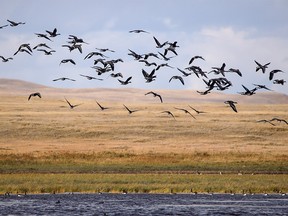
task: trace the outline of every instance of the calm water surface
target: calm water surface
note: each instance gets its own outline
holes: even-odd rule
[[[43,194],[39,195],[29,195],[23,196],[12,195],[8,196],[0,195],[0,215],[288,215],[288,195],[275,194],[266,196],[262,194],[254,195],[248,195],[244,196],[239,194],[232,195],[228,194],[199,194],[195,195],[191,194],[52,194]]]

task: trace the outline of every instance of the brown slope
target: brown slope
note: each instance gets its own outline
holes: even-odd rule
[[[85,99],[93,99],[116,102],[151,102],[158,103],[160,99],[156,98],[151,95],[144,96],[146,95],[144,94],[151,90],[130,88],[83,88],[79,89],[75,88],[55,88],[20,80],[8,79],[0,79],[0,94],[5,95],[10,95],[21,96],[29,94],[32,92],[37,91],[48,97],[55,97],[61,98],[65,96],[69,97]],[[220,92],[213,92],[207,95],[200,95],[194,90],[152,90],[163,96],[164,103],[206,103],[223,102],[226,100],[233,100],[239,103],[252,104],[288,104],[288,95],[275,92],[260,92],[252,96],[245,96],[237,94],[227,94]]]

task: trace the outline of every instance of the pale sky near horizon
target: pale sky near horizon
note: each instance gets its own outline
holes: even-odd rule
[[[15,27],[8,26],[0,29],[0,56],[13,57],[12,61],[4,62],[0,61],[0,78],[18,79],[55,87],[81,88],[102,87],[113,88],[122,87],[116,78],[109,77],[110,72],[98,76],[92,67],[94,57],[85,61],[84,58],[89,52],[98,51],[94,48],[111,48],[116,53],[103,53],[111,59],[121,58],[124,62],[116,63],[114,73],[121,72],[125,79],[132,75],[132,83],[123,87],[151,89],[189,89],[202,91],[206,90],[205,83],[194,75],[184,77],[185,85],[176,80],[169,82],[170,78],[175,75],[182,76],[177,68],[183,69],[189,66],[188,62],[192,56],[199,55],[204,57],[205,61],[197,59],[192,64],[199,66],[205,71],[211,71],[213,67],[221,67],[222,63],[226,62],[226,68],[238,68],[242,72],[243,78],[231,73],[226,76],[234,85],[224,92],[235,93],[243,91],[242,84],[251,89],[256,87],[252,84],[263,84],[277,92],[288,94],[288,83],[278,85],[269,80],[269,71],[280,68],[284,73],[276,73],[274,79],[283,79],[288,82],[288,1],[284,0],[201,0],[149,0],[145,1],[127,0],[116,1],[108,0],[104,1],[92,0],[73,1],[63,0],[26,0],[11,0],[1,2],[0,15],[0,26],[8,24],[7,19],[26,23]],[[176,48],[178,55],[167,62],[172,68],[164,67],[156,71],[157,79],[150,83],[146,83],[141,72],[143,68],[148,72],[152,71],[153,66],[149,67],[140,62],[135,61],[132,56],[128,55],[130,49],[140,54],[163,52],[164,49],[156,49],[153,35],[161,42],[176,42],[180,46]],[[22,53],[12,56],[22,43],[28,43],[33,47],[40,43],[45,43],[57,51],[48,57],[42,52],[34,50],[32,56]],[[83,44],[83,54],[75,50],[71,52],[61,45],[67,44],[69,34],[78,36],[89,44]],[[37,37],[36,33],[46,33],[45,30],[52,30],[56,27],[61,35],[51,39],[52,41]],[[256,67],[255,60],[263,64],[271,62],[265,74],[255,71]],[[61,59],[72,58],[77,64],[59,64]],[[76,80],[75,82],[69,81],[61,81],[53,82],[52,80],[61,77],[68,77]],[[93,80],[88,80],[78,74],[82,74],[104,79],[103,81]],[[143,29],[150,33],[128,33],[134,29]],[[162,60],[150,57],[149,62],[166,63]],[[212,78],[219,77],[211,73],[207,77]],[[168,56],[174,56],[169,52]]]

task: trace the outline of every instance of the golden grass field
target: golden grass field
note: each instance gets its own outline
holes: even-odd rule
[[[288,166],[288,125],[282,122],[274,122],[276,126],[256,121],[276,117],[288,120],[288,96],[269,93],[249,98],[239,95],[224,95],[216,93],[208,96],[200,96],[190,91],[154,90],[162,95],[164,103],[160,104],[158,99],[150,95],[144,96],[147,90],[127,89],[87,89],[79,90],[55,89],[22,82],[12,83],[13,87],[7,83],[0,85],[0,137],[1,175],[6,177],[7,173],[12,173],[13,178],[20,173],[82,173],[153,173],[170,172],[192,174],[197,172],[228,173],[281,173],[281,185],[278,189],[283,191],[288,189],[283,180],[283,174],[287,180]],[[228,99],[237,100],[238,113],[234,112],[223,102]],[[42,98],[32,98],[28,101],[29,94],[36,91],[41,92]],[[73,104],[82,104],[71,110],[65,101],[64,96]],[[140,110],[130,115],[124,109],[123,104],[130,108]],[[197,119],[180,110],[176,110],[175,107],[188,109]],[[162,111],[170,110],[175,115],[175,120]],[[101,111],[95,101],[110,109]],[[188,105],[206,113],[200,114],[195,113]],[[3,181],[1,191],[5,191]],[[187,187],[179,191],[188,191]],[[217,191],[229,191],[223,188]]]

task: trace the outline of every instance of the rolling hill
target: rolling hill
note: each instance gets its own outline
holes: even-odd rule
[[[20,80],[8,79],[0,79],[0,95],[24,96],[36,91],[40,92],[44,98],[47,97],[53,98],[57,97],[61,98],[65,97],[69,97],[85,99],[94,99],[115,102],[148,102],[155,101],[151,95],[144,96],[149,90],[124,87],[126,88],[83,88],[79,89],[73,88],[55,88]],[[288,95],[275,92],[262,91],[252,96],[245,96],[237,94],[228,94],[214,91],[207,95],[200,95],[194,90],[154,90],[161,95],[162,95],[164,103],[207,103],[222,102],[226,100],[233,100],[239,103],[268,104],[288,104]]]

